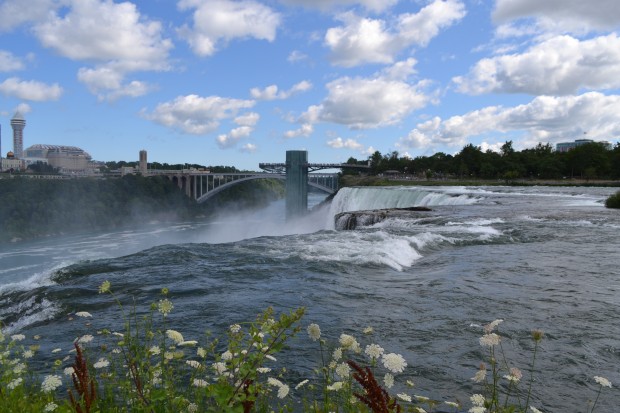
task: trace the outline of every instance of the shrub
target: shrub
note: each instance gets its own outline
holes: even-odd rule
[[[607,198],[605,205],[607,208],[611,208],[620,209],[620,191],[619,191]]]

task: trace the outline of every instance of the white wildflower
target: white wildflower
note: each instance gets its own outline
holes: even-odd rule
[[[410,396],[405,393],[398,393],[397,396],[400,399],[407,402],[411,402],[412,400],[411,396]]]
[[[371,344],[366,346],[365,350],[365,354],[373,361],[379,359],[384,353],[384,349],[380,346],[376,344]]]
[[[74,368],[72,367],[66,367],[63,371],[65,375],[70,376],[74,373]]]
[[[318,324],[312,323],[307,327],[307,331],[309,336],[313,341],[317,341],[320,337],[321,336],[321,332],[320,328]]]
[[[430,399],[428,397],[419,395],[414,395],[415,398],[419,401],[424,403],[430,401]]]
[[[471,401],[474,406],[484,406],[485,400],[484,396],[480,394],[475,394],[470,397],[470,399]]]
[[[426,410],[420,407],[415,407],[415,411],[418,413],[429,413]]]
[[[500,336],[494,333],[489,333],[491,334],[486,334],[479,338],[480,345],[488,347],[492,347],[500,344]]]
[[[486,367],[482,366],[471,379],[473,381],[477,383],[479,383],[483,382],[486,378],[486,376],[487,372]]]
[[[168,338],[175,342],[177,344],[184,342],[184,338],[183,338],[182,334],[177,331],[168,329],[170,330],[166,330],[166,334]]]
[[[160,299],[157,305],[158,309],[159,312],[164,315],[164,317],[168,315],[173,309],[174,307],[171,301],[167,299]]]
[[[59,406],[53,402],[50,402],[46,404],[44,408],[44,412],[53,412]]]
[[[227,369],[226,364],[222,362],[215,362],[217,363],[213,363],[212,366],[215,370],[218,375],[222,375]]]
[[[13,373],[17,374],[21,374],[26,368],[26,365],[23,363],[17,363],[13,368]],[[17,361],[16,359],[15,361]]]
[[[23,357],[26,359],[32,358],[34,356],[34,352],[31,350],[26,350],[25,352],[24,350]]]
[[[226,360],[227,361],[232,359],[233,358],[233,354],[228,350],[223,353],[222,352],[221,358],[222,360]]]
[[[92,314],[88,312],[84,311],[79,311],[81,312],[76,312],[75,315],[79,317],[87,318],[88,317],[92,317]]]
[[[450,401],[444,401],[445,404],[452,407],[457,408],[460,406],[458,403]]]
[[[327,390],[332,391],[337,391],[343,388],[343,382],[337,381],[339,382],[335,382],[332,384],[327,386]]]
[[[91,342],[94,338],[92,335],[88,334],[80,337],[77,341],[77,343],[83,344]]]
[[[197,369],[201,367],[201,363],[195,360],[186,360],[186,364],[193,368]]]
[[[148,352],[153,355],[159,355],[161,352],[161,350],[159,346],[153,346],[149,348]]]
[[[187,407],[187,413],[197,413],[199,409],[198,405],[194,403],[190,403]]]
[[[7,388],[11,390],[15,389],[17,387],[21,384],[22,384],[23,380],[20,376],[19,378],[17,378],[8,383]]]
[[[333,352],[332,356],[333,360],[337,361],[341,359],[342,357],[342,348],[338,347]]]
[[[288,395],[289,391],[290,390],[288,385],[284,384],[278,388],[278,392],[277,394],[278,398],[282,399],[284,398]]]
[[[42,391],[46,393],[53,391],[57,388],[62,385],[62,381],[60,376],[56,375],[47,375],[43,381],[41,387]]]
[[[530,411],[531,409],[532,413],[543,413],[543,412],[535,407],[531,406],[530,407]]]
[[[401,355],[394,353],[391,353],[382,355],[382,361],[385,368],[394,373],[398,373],[402,372],[407,365],[406,361]]]
[[[299,389],[309,382],[309,381],[310,380],[306,379],[302,381],[295,386],[295,390],[298,390]]]
[[[338,376],[343,379],[347,378],[350,374],[351,369],[349,365],[346,363],[341,363],[336,367],[335,371]]]
[[[372,334],[374,331],[372,327],[369,326],[363,329],[363,333],[369,335],[367,334]]]
[[[497,319],[492,322],[484,326],[483,326],[485,333],[489,334],[490,333],[494,331],[501,322],[502,324],[503,320],[501,319]]]
[[[394,384],[394,378],[392,374],[388,373],[386,373],[384,377],[384,383],[387,388],[391,388]]]
[[[203,388],[208,386],[208,382],[206,380],[200,379],[195,378],[194,380],[193,378],[193,386]]]
[[[204,348],[200,347],[198,348],[197,349],[197,355],[202,358],[205,358],[207,354],[207,352]]]
[[[612,386],[611,382],[607,379],[603,377],[599,376],[594,376],[594,380],[600,385],[603,387],[606,387],[611,388]]]
[[[266,358],[272,361],[277,361],[277,359],[273,356],[268,354],[264,356],[266,357],[264,358]]]
[[[100,294],[105,293],[110,291],[111,283],[107,280],[100,285],[98,290]]]
[[[267,367],[260,367],[256,369],[257,371],[257,372],[265,374],[264,373],[272,372],[271,371],[272,369]]]
[[[230,331],[235,334],[239,332],[241,330],[241,326],[238,324],[234,324],[229,327],[229,329]]]
[[[179,346],[193,346],[197,345],[198,342],[195,340],[185,340],[187,341],[183,341],[177,344]]]
[[[108,360],[104,358],[100,358],[96,363],[94,363],[93,367],[97,369],[108,367],[110,363],[109,362]]]
[[[522,377],[522,375],[521,371],[517,368],[514,367],[510,369],[510,373],[506,375],[504,375],[504,378],[514,383],[515,383],[519,382]]]
[[[60,348],[56,348],[51,351],[53,353],[57,353],[63,350]]]
[[[25,339],[25,335],[21,334],[14,334],[16,335],[12,335],[11,338],[14,341],[23,341]]]

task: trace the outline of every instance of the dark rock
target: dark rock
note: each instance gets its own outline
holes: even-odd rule
[[[334,217],[336,230],[353,230],[359,227],[370,226],[389,218],[404,218],[411,217],[413,212],[422,212],[433,211],[429,208],[425,207],[409,207],[407,208],[396,208],[356,211],[339,213]]]

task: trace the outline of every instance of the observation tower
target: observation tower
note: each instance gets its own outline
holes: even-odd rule
[[[11,120],[11,124],[13,131],[13,150],[15,158],[19,159],[23,159],[23,131],[26,125],[26,122],[21,112],[17,111]]]

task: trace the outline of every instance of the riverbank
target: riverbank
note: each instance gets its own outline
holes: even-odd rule
[[[555,180],[519,179],[515,180],[481,179],[423,179],[415,177],[387,176],[363,176],[343,175],[340,179],[340,187],[353,186],[507,186],[571,186],[594,187],[620,187],[620,180],[569,179]]]

